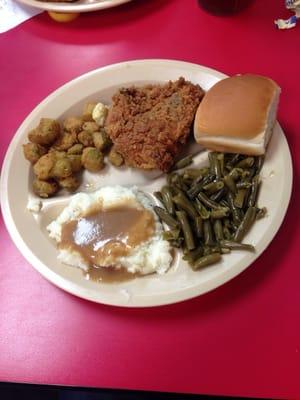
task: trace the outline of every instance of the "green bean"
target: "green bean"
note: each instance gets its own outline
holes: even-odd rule
[[[184,196],[185,196],[185,192],[177,186],[174,184],[172,185],[169,186],[169,187],[173,196],[179,194],[183,195]]]
[[[199,170],[204,177],[208,175],[209,173],[209,168],[207,167],[203,167],[199,168]]]
[[[220,202],[222,198],[225,194],[226,193],[226,189],[223,187],[222,189],[210,196],[210,198],[211,200],[216,202]]]
[[[237,189],[236,188],[235,180],[234,180],[232,175],[229,174],[225,176],[223,180],[224,180],[224,183],[229,190],[234,194],[236,194]]]
[[[185,168],[193,161],[191,156],[186,157],[176,163],[173,170],[183,168],[182,172],[171,172],[167,177],[168,184],[159,191],[154,193],[155,197],[160,201],[165,210],[161,207],[155,207],[155,211],[162,221],[171,228],[163,233],[163,238],[168,241],[171,245],[183,249],[183,259],[189,263],[194,270],[221,260],[221,254],[227,254],[236,249],[254,251],[254,247],[249,244],[242,243],[243,238],[249,231],[254,221],[266,215],[266,208],[257,208],[257,200],[259,188],[259,172],[262,167],[264,157],[256,157],[225,153],[209,152],[209,167],[199,168]]]
[[[215,245],[217,246],[211,246],[210,249],[210,254],[216,253],[220,253],[221,251],[221,249],[219,245]]]
[[[179,188],[184,191],[187,191],[188,189],[188,187],[185,183],[183,179],[182,175],[178,175],[180,174],[176,175],[178,176],[177,181],[173,184]]]
[[[209,160],[210,164],[210,168],[211,174],[215,175],[217,180],[220,180],[222,176],[219,161],[217,157],[217,153],[213,152],[210,152],[208,155]]]
[[[241,242],[244,237],[250,229],[254,222],[256,217],[256,208],[254,207],[249,207],[246,212],[243,219],[240,224],[234,235],[234,240],[238,242]]]
[[[241,220],[240,219],[240,215],[236,206],[235,207],[234,198],[231,192],[230,191],[227,195],[227,199],[230,210],[231,209],[233,220],[234,223],[239,224],[240,224]]]
[[[165,206],[165,207],[169,213],[169,214],[174,215],[175,213],[175,208],[172,199],[172,194],[170,189],[168,186],[164,186],[161,190],[162,197],[163,199],[163,203]]]
[[[161,192],[159,191],[154,192],[153,194],[156,198],[161,204],[164,204]]]
[[[210,215],[210,213],[206,208],[200,201],[200,200],[196,198],[194,204],[195,207],[202,219],[209,219]]]
[[[265,217],[267,214],[267,209],[268,208],[264,207],[260,209],[258,208],[257,210],[256,219],[260,219]]]
[[[235,207],[242,209],[244,205],[245,201],[246,193],[247,195],[247,190],[245,189],[238,189],[237,193],[235,197],[234,202]]]
[[[196,261],[199,257],[203,256],[204,250],[202,246],[200,246],[196,248],[195,249],[188,252],[183,256],[183,260],[188,261],[186,262],[192,263]]]
[[[247,170],[244,170],[244,174],[247,171],[249,173],[247,177],[246,178],[246,182],[250,182],[251,184],[251,180],[256,174],[256,170],[254,166],[253,167]],[[243,174],[242,175],[243,177]]]
[[[228,161],[226,165],[227,169],[231,170],[236,163],[240,160],[241,156],[240,154],[234,154],[232,158]]]
[[[185,169],[183,175],[184,178],[189,177],[187,178],[194,179],[200,177],[202,178],[203,176],[200,170],[198,169]]]
[[[243,169],[239,168],[234,168],[229,172],[229,176],[235,181],[239,179],[244,171]]]
[[[210,214],[211,219],[215,220],[216,219],[220,219],[224,218],[228,216],[230,211],[229,208],[222,207],[218,208],[220,209],[212,210]]]
[[[186,211],[188,215],[192,218],[196,218],[198,215],[197,211],[187,197],[182,194],[177,194],[176,196],[172,198],[173,201],[176,205],[181,207],[184,211]]]
[[[187,192],[188,195],[190,199],[194,199],[202,189],[204,185],[205,185],[212,182],[215,178],[215,176],[213,175],[207,175],[202,181],[192,186]]]
[[[204,256],[208,255],[212,253],[211,248],[210,246],[206,246],[206,244],[203,248],[203,256]]]
[[[194,270],[197,270],[204,267],[217,263],[221,260],[221,254],[219,253],[214,253],[202,257],[197,260],[192,266],[193,271]]]
[[[249,244],[241,243],[233,242],[235,241],[222,240],[220,243],[223,248],[227,248],[233,250],[244,250],[254,252],[255,250],[254,246]]]
[[[224,199],[223,198],[220,202],[220,206],[230,208],[229,205],[229,203]]]
[[[256,157],[256,164],[255,162],[256,168],[256,173],[259,174],[262,168],[264,162],[265,156],[264,155]]]
[[[231,250],[228,248],[221,247],[221,254],[227,254],[231,253]]]
[[[241,174],[241,180],[249,179],[250,178],[251,180],[251,173],[249,169],[245,169]]]
[[[223,230],[222,222],[218,219],[216,220],[215,220],[213,224],[213,228],[216,240],[219,241],[224,239]]]
[[[232,236],[228,227],[226,226],[224,226],[223,229],[223,233],[224,237],[226,240],[230,240],[232,237]]]
[[[188,165],[192,164],[193,160],[193,156],[191,155],[189,155],[177,161],[172,169],[174,170],[181,169],[188,166]]]
[[[209,220],[204,220],[203,223],[203,229],[204,241],[205,245],[209,245],[210,246],[214,244],[213,234],[211,224]]]
[[[177,238],[179,239],[169,240],[169,242],[172,247],[181,248],[183,245],[184,239],[181,237]]]
[[[163,239],[170,241],[171,240],[177,240],[179,237],[180,233],[180,229],[171,229],[173,230],[168,230],[163,232]]]
[[[215,181],[217,182],[212,182],[203,186],[203,190],[209,195],[213,194],[220,190],[224,187],[224,183],[221,181]]]
[[[224,153],[218,153],[217,158],[219,162],[220,168],[221,176],[224,176],[225,172],[224,157]]]
[[[195,229],[196,235],[199,239],[200,238],[203,236],[203,220],[201,216],[197,216],[195,219]]]
[[[242,182],[239,182],[236,184],[236,188],[239,189],[247,189],[251,188],[252,184],[251,182],[245,181],[240,181]]]
[[[177,228],[179,224],[178,223],[167,211],[160,207],[156,206],[155,205],[154,210],[161,220],[166,223],[166,224],[172,228]]]
[[[239,168],[246,169],[252,167],[254,164],[254,157],[247,157],[243,159],[236,164],[236,167]]]
[[[258,175],[254,176],[254,177],[252,181],[252,185],[251,190],[248,201],[248,205],[249,207],[253,207],[256,205],[257,195],[259,187],[259,177]]]
[[[178,178],[178,174],[174,172],[173,172],[167,175],[167,183],[170,185],[175,184],[177,182]]]
[[[202,202],[207,206],[211,208],[212,209],[219,209],[220,207],[220,205],[216,202],[215,202],[207,197],[203,192],[199,192],[198,195],[198,199]]]
[[[195,244],[191,228],[189,223],[185,212],[183,211],[176,211],[176,215],[178,219],[182,229],[185,241],[186,246],[188,250],[192,250],[195,248]]]

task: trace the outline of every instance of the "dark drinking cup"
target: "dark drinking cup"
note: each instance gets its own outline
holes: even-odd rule
[[[210,13],[216,15],[230,15],[235,13],[241,10],[247,6],[248,6],[251,1],[252,0],[198,0],[199,5],[205,10]]]

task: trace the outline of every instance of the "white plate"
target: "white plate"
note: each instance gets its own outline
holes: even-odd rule
[[[79,13],[95,11],[114,7],[130,1],[132,0],[79,0],[71,3],[65,2],[49,2],[34,0],[16,0],[19,2],[28,6],[50,11],[69,13],[75,12]]]
[[[153,275],[118,284],[103,284],[85,280],[80,270],[59,263],[55,246],[50,241],[45,231],[46,224],[58,214],[60,208],[68,199],[62,197],[46,200],[40,214],[36,219],[26,208],[28,200],[34,196],[31,190],[31,170],[22,153],[22,144],[26,142],[27,132],[38,124],[40,118],[45,116],[60,119],[81,112],[83,104],[90,100],[97,100],[109,103],[112,95],[118,87],[135,84],[139,85],[149,82],[165,82],[183,76],[187,79],[199,84],[206,90],[225,75],[214,70],[197,65],[179,61],[165,60],[139,60],[112,65],[88,73],[64,85],[49,96],[31,112],[19,128],[10,145],[4,161],[1,184],[1,198],[3,215],[8,230],[14,242],[26,259],[46,278],[59,287],[75,295],[95,302],[128,307],[155,306],[177,302],[194,297],[209,291],[221,285],[237,275],[249,266],[266,248],[280,227],[288,206],[292,184],[292,162],[287,142],[281,127],[277,124],[267,151],[266,159],[262,172],[263,184],[259,199],[259,205],[268,207],[268,216],[256,223],[246,240],[256,246],[256,253],[234,252],[223,257],[223,261],[216,265],[194,273],[178,256],[171,270],[164,276]],[[84,183],[93,181],[93,189],[106,185],[115,184],[129,185],[136,184],[150,192],[159,189],[164,181],[164,177],[131,169],[122,170],[108,166],[104,173],[97,175],[85,174]],[[196,164],[201,165],[207,162],[207,155],[201,152],[196,159]]]

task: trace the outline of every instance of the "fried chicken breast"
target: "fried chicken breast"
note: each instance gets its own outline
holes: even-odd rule
[[[113,102],[108,114],[105,127],[107,132],[114,144],[115,148],[124,158],[127,165],[143,169],[159,169],[167,172],[172,166],[181,148],[187,141],[197,108],[203,96],[204,92],[199,85],[195,85],[181,77],[176,81],[170,81],[163,85],[148,85],[141,87],[132,87],[120,89],[113,97]]]

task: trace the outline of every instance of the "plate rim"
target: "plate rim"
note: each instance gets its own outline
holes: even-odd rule
[[[47,2],[35,0],[15,0],[24,5],[40,9],[41,10],[57,12],[66,13],[82,13],[89,12],[111,8],[112,8],[129,2],[133,0],[104,0],[93,3],[87,4],[76,4],[76,2],[72,3],[62,2]]]
[[[131,302],[123,303],[96,299],[87,289],[76,283],[71,281],[47,267],[33,252],[27,245],[18,231],[12,216],[6,191],[8,180],[10,160],[14,152],[15,142],[17,142],[23,130],[23,127],[32,116],[50,100],[58,96],[77,81],[87,78],[102,71],[116,69],[130,65],[134,65],[146,63],[164,64],[169,63],[187,67],[199,69],[206,72],[222,78],[228,76],[220,72],[208,67],[197,64],[184,61],[164,59],[144,59],[140,60],[136,60],[121,62],[94,69],[71,80],[62,85],[48,95],[28,114],[14,134],[6,151],[1,171],[0,192],[0,200],[3,218],[7,230],[15,246],[33,268],[37,270],[40,274],[54,285],[75,296],[100,304],[132,308],[153,307],[173,304],[194,298],[211,291],[233,279],[255,262],[260,255],[266,250],[276,235],[281,226],[288,209],[292,192],[293,182],[293,166],[291,154],[287,140],[283,131],[278,122],[277,124],[285,146],[287,171],[286,169],[287,190],[284,194],[284,201],[285,207],[282,208],[276,226],[272,228],[271,241],[267,240],[267,244],[263,250],[259,252],[250,262],[246,262],[238,271],[232,270],[227,271],[227,276],[225,280],[222,275],[218,276],[213,279],[213,283],[206,284],[205,290],[195,286],[191,288],[186,288],[170,293],[160,294],[152,298],[152,301],[146,300],[147,296],[138,296],[138,302]],[[58,281],[55,277],[59,277]]]

